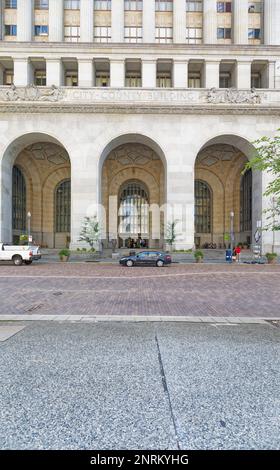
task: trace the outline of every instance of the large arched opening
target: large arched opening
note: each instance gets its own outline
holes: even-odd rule
[[[261,185],[257,185],[256,180],[261,177],[250,170],[243,174],[244,169],[249,159],[255,154],[256,150],[246,139],[232,135],[224,135],[213,138],[202,147],[197,156],[195,164],[195,246],[202,248],[214,247],[223,249],[232,243],[235,245],[239,243],[249,247],[254,243],[253,235],[257,219],[261,217],[261,204],[259,204],[261,192]],[[258,194],[254,193],[257,189]]]
[[[28,229],[28,212],[31,216],[30,223],[31,233],[34,242],[46,248],[61,248],[70,245],[71,229],[71,165],[69,155],[66,149],[56,138],[40,133],[31,133],[19,137],[12,142],[5,151],[1,165],[1,203],[2,213],[1,238],[6,242],[19,243],[22,235],[27,235]]]
[[[147,137],[136,134],[128,134],[117,138],[107,145],[101,156],[100,163],[100,199],[103,209],[103,216],[106,220],[104,225],[106,228],[103,233],[103,243],[105,247],[111,247],[113,242],[120,248],[162,248],[164,244],[164,205],[166,201],[166,164],[163,152],[155,142]]]

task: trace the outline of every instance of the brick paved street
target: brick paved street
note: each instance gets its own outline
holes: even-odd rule
[[[245,265],[173,265],[167,268],[129,268],[91,263],[55,264],[37,264],[17,268],[9,265],[0,265],[0,286],[1,302],[0,315],[38,314],[45,315],[147,315],[175,316],[248,317],[280,318],[279,299],[280,273],[280,265],[271,266]]]

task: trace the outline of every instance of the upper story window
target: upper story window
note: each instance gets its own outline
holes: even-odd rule
[[[218,28],[217,31],[217,39],[231,39],[231,28]]]
[[[66,42],[78,42],[80,37],[80,27],[78,26],[65,26],[64,29],[64,38]]]
[[[64,9],[68,10],[76,10],[80,9],[80,0],[64,0]]]
[[[172,43],[173,39],[173,28],[167,27],[156,27],[156,38],[155,38],[157,43]]]
[[[5,0],[5,8],[8,9],[17,9],[17,0]]]
[[[141,11],[143,8],[143,1],[141,0],[125,0],[124,5],[124,9],[127,11]]]
[[[261,37],[261,30],[258,28],[250,28],[248,31],[248,38],[251,39],[260,39]]]
[[[97,10],[111,10],[111,0],[95,0],[94,3],[94,9]]]
[[[124,38],[125,42],[133,43],[137,43],[142,42],[142,28],[140,27],[135,27],[131,26],[133,27],[125,27],[124,30]]]
[[[186,40],[188,44],[201,44],[202,42],[202,29],[201,27],[199,28],[186,28]]]
[[[173,11],[173,1],[167,0],[156,0],[155,3],[155,10],[158,11]]]
[[[232,3],[227,1],[223,1],[221,2],[217,2],[217,12],[222,13],[230,13],[232,10]]]
[[[47,36],[48,34],[48,26],[46,25],[35,25],[34,28],[34,35],[37,36]]]
[[[5,36],[17,36],[17,25],[5,25]]]
[[[186,0],[186,11],[189,12],[199,12],[203,11],[203,5],[202,0]]]
[[[251,13],[261,13],[262,11],[262,2],[249,2],[248,8],[248,12]]]
[[[106,43],[110,42],[111,38],[111,27],[107,26],[99,26],[94,28],[94,37],[96,42],[105,43]]]
[[[35,0],[34,7],[35,11],[36,10],[48,9],[49,7],[49,0]]]

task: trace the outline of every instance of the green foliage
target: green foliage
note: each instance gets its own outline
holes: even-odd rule
[[[20,241],[28,241],[28,235],[24,234],[20,235]]]
[[[60,249],[59,256],[60,258],[65,257],[69,257],[71,252],[70,251],[70,250],[66,248],[61,250]]]
[[[174,221],[168,223],[166,229],[166,233],[165,240],[170,247],[171,247],[171,252],[174,243],[176,240],[178,235],[176,232],[176,226],[178,222],[178,220],[174,220]]]
[[[266,253],[266,255],[265,255],[268,261],[277,258],[277,253]]]
[[[280,129],[278,129],[277,134],[273,137],[269,137],[265,136],[253,142],[256,149],[256,154],[245,167],[243,174],[249,169],[253,169],[257,171],[265,171],[272,176],[272,180],[268,185],[263,196],[271,196],[271,203],[269,208],[264,211],[266,215],[268,223],[264,228],[264,230],[269,230],[276,231],[280,230]]]
[[[84,220],[81,231],[79,240],[77,241],[82,241],[87,243],[90,247],[90,251],[94,252],[96,250],[95,249],[94,245],[99,241],[100,237],[100,228],[99,223],[96,216],[92,217],[85,217]]]
[[[203,259],[204,257],[204,253],[200,250],[196,250],[194,253],[194,255],[195,259],[199,259],[199,258]]]

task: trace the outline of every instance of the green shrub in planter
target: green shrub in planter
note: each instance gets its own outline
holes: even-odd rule
[[[203,261],[204,255],[202,251],[201,250],[197,250],[194,252],[194,256],[197,263],[199,263]]]
[[[59,253],[59,257],[61,261],[68,261],[70,256],[70,252],[71,253],[69,249],[61,249]]]
[[[265,255],[269,264],[275,264],[277,261],[277,253],[266,253],[266,255]]]

